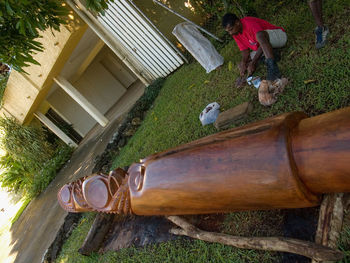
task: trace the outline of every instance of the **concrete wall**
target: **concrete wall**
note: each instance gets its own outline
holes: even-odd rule
[[[76,80],[71,82],[74,87],[91,103],[103,114],[106,114],[118,101],[125,93],[128,87],[137,80],[136,76],[131,73],[107,47],[104,47],[95,58],[80,77]],[[47,100],[54,110],[68,122],[73,125],[73,127],[80,135],[84,137],[96,123],[96,122],[82,107],[60,88],[56,88],[49,96]]]
[[[60,32],[54,32],[53,35],[50,29],[42,33],[42,38],[38,39],[44,46],[44,51],[38,53],[33,57],[42,65],[32,65],[24,69],[29,74],[19,73],[15,71],[11,72],[3,100],[3,106],[0,112],[10,114],[22,123],[29,122],[33,117],[32,113],[33,113],[45,98],[48,91],[52,84],[54,76],[61,70],[72,51],[79,41],[87,27],[84,23],[77,19],[75,28],[71,28],[64,26],[60,26]]]

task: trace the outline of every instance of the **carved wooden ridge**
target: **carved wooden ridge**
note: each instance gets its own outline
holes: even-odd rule
[[[97,174],[77,180],[62,187],[58,194],[58,200],[63,208],[71,212],[94,211],[125,214],[132,213],[139,215],[171,215],[213,213],[234,211],[308,207],[319,205],[320,196],[324,193],[350,192],[350,107],[309,118],[305,114],[298,112],[284,114],[242,127],[221,132],[148,157],[130,166],[127,172],[119,168],[113,171],[109,175]]]
[[[95,174],[91,176],[81,178],[71,183],[64,185],[60,190],[58,194],[58,199],[61,206],[66,210],[70,212],[77,212],[94,211],[110,213],[127,214],[131,213],[130,202],[130,192],[128,186],[128,177],[125,171],[119,168],[110,172],[109,175],[101,174]]]

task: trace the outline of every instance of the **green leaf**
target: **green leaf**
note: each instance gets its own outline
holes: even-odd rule
[[[26,21],[26,25],[28,26],[26,26],[30,32],[32,36],[36,36],[36,32],[34,32],[31,24],[29,21]]]
[[[11,16],[14,15],[14,12],[11,7],[9,3],[8,2],[7,0],[5,3],[7,13]]]
[[[20,34],[25,35],[26,35],[25,26],[24,21],[23,20],[19,20],[19,30]]]

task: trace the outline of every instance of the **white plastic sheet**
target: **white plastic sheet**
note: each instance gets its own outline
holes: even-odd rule
[[[205,69],[207,73],[208,73],[215,69],[224,63],[224,59],[216,50],[209,40],[202,35],[196,27],[192,24],[188,22],[184,22],[176,25],[172,33],[176,36],[179,41],[192,55]]]

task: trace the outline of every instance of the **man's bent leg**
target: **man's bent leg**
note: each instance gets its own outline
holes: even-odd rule
[[[287,35],[283,30],[279,29],[275,29],[273,30],[265,30],[267,33],[269,37],[270,45],[271,43],[272,48],[281,48],[285,46],[287,41]]]
[[[266,58],[267,74],[267,80],[273,81],[281,77],[280,71],[274,58],[273,49],[271,44],[270,41],[268,33],[265,31],[261,31],[256,34],[257,41],[259,42],[259,43],[261,47]]]
[[[329,30],[328,27],[324,26],[322,12],[322,0],[309,0],[309,6],[313,16],[317,25],[316,30],[315,28],[316,42],[316,48],[319,49],[325,46],[326,45],[327,35],[329,34]]]
[[[256,34],[256,38],[260,45],[266,58],[274,58],[272,45],[271,45],[268,33],[265,31],[261,31]]]

